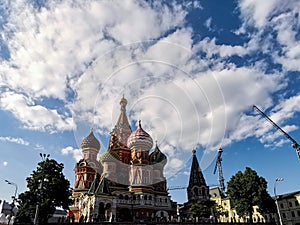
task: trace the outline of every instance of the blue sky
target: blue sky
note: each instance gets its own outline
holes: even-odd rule
[[[5,179],[18,184],[19,193],[26,190],[26,180],[40,160],[39,152],[46,153],[65,165],[64,173],[73,186],[74,180],[73,168],[80,155],[80,143],[93,127],[101,143],[100,154],[106,151],[109,134],[116,122],[119,112],[119,101],[123,94],[128,99],[127,112],[133,129],[140,118],[144,128],[158,142],[160,149],[169,157],[165,172],[169,186],[187,186],[192,149],[197,147],[197,156],[209,186],[218,184],[218,177],[212,173],[218,148],[223,147],[223,171],[226,182],[238,171],[248,166],[255,170],[268,181],[270,195],[277,176],[285,179],[278,186],[278,194],[299,190],[300,179],[298,175],[300,167],[296,154],[289,141],[252,109],[253,103],[259,107],[296,140],[300,140],[299,129],[300,95],[299,85],[300,55],[300,34],[299,1],[293,0],[282,3],[280,0],[192,1],[96,1],[67,0],[35,1],[19,0],[15,1],[3,0],[0,5],[0,116],[1,120],[0,139],[0,199],[9,200],[14,191],[13,187],[4,183]],[[186,190],[170,191],[174,199],[182,204],[186,199]]]

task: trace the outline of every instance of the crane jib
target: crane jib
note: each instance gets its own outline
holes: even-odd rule
[[[286,132],[273,121],[262,111],[257,107],[258,106],[253,105],[254,110],[256,110],[258,112],[268,121],[277,129],[288,139],[292,142],[292,147],[296,150],[299,162],[300,160],[300,147],[298,143]]]

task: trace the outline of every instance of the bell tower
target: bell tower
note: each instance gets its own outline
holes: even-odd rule
[[[86,191],[88,191],[94,179],[96,173],[98,172],[102,169],[100,164],[97,160],[97,154],[99,153],[100,147],[100,143],[94,135],[93,130],[92,128],[91,131],[89,135],[83,139],[83,140],[81,144],[82,158],[78,163],[77,162],[74,170],[75,172],[75,182],[74,186],[73,195],[75,197]]]
[[[195,149],[192,151],[193,155],[192,164],[190,173],[189,184],[187,190],[188,197],[188,201],[198,202],[203,201],[209,200],[209,188],[207,185],[197,159],[196,155],[196,151]]]

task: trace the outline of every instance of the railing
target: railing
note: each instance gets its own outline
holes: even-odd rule
[[[159,202],[161,201],[147,200],[142,199],[138,200],[134,200],[128,199],[129,200],[123,199],[116,199],[116,203],[120,204],[135,205],[149,205],[156,206],[171,207],[171,203],[169,201],[165,202],[166,201]]]
[[[208,225],[206,224],[215,225],[276,225],[276,223],[235,223],[213,223],[193,222],[134,222],[136,223],[128,222],[98,222],[96,223],[70,223],[69,224],[80,225],[109,225],[107,224],[116,225],[181,225],[179,224],[188,225]],[[46,225],[58,225],[67,224],[69,223],[48,223]],[[15,223],[15,225],[33,225],[31,224],[19,223]],[[38,225],[44,225],[43,223]]]

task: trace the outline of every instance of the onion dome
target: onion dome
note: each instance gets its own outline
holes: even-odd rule
[[[153,152],[150,154],[149,159],[151,164],[163,163],[165,165],[167,161],[167,159],[166,155],[161,152],[157,145],[157,144],[156,142],[156,146]]]
[[[141,125],[141,121],[139,121],[138,128],[137,127],[136,131],[132,132],[128,138],[127,145],[130,149],[131,148],[144,151],[148,151],[152,148],[153,144],[153,141],[150,135],[142,129]]]
[[[119,155],[115,152],[111,151],[107,151],[103,153],[100,157],[100,162],[102,163],[106,162],[110,162],[118,160],[120,160]]]
[[[94,135],[93,133],[93,129],[92,129],[89,135],[83,139],[82,143],[81,144],[81,149],[92,148],[99,150],[100,150],[100,143]]]

